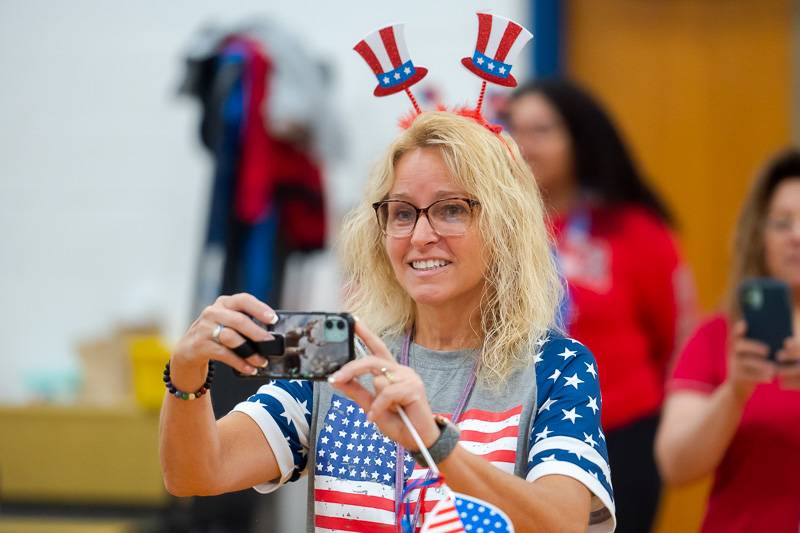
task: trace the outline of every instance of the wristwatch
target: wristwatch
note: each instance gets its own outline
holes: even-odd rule
[[[428,451],[435,464],[438,464],[449,456],[455,448],[459,441],[460,435],[460,430],[446,418],[437,414],[433,419],[440,430],[440,435],[428,449]],[[409,453],[420,466],[428,466],[421,451],[409,451]]]

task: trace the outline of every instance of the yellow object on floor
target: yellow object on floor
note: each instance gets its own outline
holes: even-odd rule
[[[165,393],[164,383],[162,378],[165,365],[170,356],[170,352],[160,336],[154,335],[131,336],[128,340],[128,345],[131,361],[135,400],[140,407],[147,409],[156,410],[160,409]]]

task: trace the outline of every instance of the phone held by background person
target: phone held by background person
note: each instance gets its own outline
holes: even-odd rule
[[[776,362],[776,354],[783,346],[786,339],[792,337],[792,310],[789,286],[778,280],[770,278],[753,278],[743,281],[739,287],[738,294],[739,303],[743,318],[747,325],[746,337],[763,343],[769,346],[769,360]]]
[[[349,313],[315,312],[299,312],[276,310],[277,319],[274,324],[265,324],[255,319],[253,321],[270,332],[274,339],[261,342],[248,340],[233,351],[242,358],[257,354],[268,360],[266,368],[259,368],[257,373],[253,376],[236,373],[241,377],[249,377],[275,379],[297,379],[324,380],[354,358],[354,320]]]

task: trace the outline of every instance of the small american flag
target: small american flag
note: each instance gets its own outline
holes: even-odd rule
[[[513,533],[514,529],[510,520],[502,511],[492,505],[473,497],[451,492],[447,497],[439,502],[427,516],[420,533],[457,533],[461,532],[478,533]]]

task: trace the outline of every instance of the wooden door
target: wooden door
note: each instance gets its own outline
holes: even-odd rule
[[[790,143],[791,103],[791,0],[572,0],[565,5],[566,68],[570,74],[593,90],[609,107],[648,176],[675,214],[683,249],[693,269],[701,308],[707,311],[719,304],[727,278],[732,227],[752,176],[767,156]],[[702,517],[708,481],[688,488],[668,491],[663,502],[657,532],[696,531]]]

